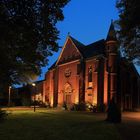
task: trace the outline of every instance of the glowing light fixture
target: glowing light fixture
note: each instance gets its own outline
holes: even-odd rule
[[[35,87],[37,85],[35,83],[31,83],[33,84],[31,85]]]

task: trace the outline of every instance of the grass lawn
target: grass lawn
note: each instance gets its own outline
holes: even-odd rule
[[[26,111],[22,110],[23,111],[14,111],[8,116],[7,120],[1,123],[0,124],[0,140],[89,140],[120,140],[121,138],[119,133],[115,125],[104,122],[105,116],[98,114],[96,115],[91,113],[73,112],[64,111],[48,110],[38,110],[35,113],[31,110]]]

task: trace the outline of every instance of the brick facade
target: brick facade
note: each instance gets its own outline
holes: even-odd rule
[[[107,106],[109,102],[112,98],[115,98],[115,101],[119,103],[122,107],[122,109],[128,109],[139,108],[140,106],[139,79],[139,75],[135,76],[136,70],[135,72],[128,69],[123,65],[121,65],[122,61],[119,54],[118,49],[117,41],[115,37],[109,35],[112,34],[113,27],[110,27],[108,35],[106,40],[101,40],[94,43],[86,46],[81,43],[70,36],[68,36],[61,53],[58,59],[55,63],[49,70],[46,74],[45,81],[43,82],[45,98],[45,102],[49,102],[51,106],[62,106],[64,102],[71,105],[76,103],[85,102],[90,103],[93,105],[98,105],[102,104]],[[132,84],[126,87],[126,83],[133,80],[137,81],[136,84]],[[127,81],[128,75],[125,78],[126,72],[130,72],[128,73],[132,75]],[[132,93],[127,93],[126,88],[130,92]],[[129,96],[126,94],[130,94]],[[124,67],[124,69],[121,68]],[[135,97],[130,97],[133,96]]]

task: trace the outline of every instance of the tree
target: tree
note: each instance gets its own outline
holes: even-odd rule
[[[116,5],[119,11],[119,17],[118,24],[120,27],[119,35],[119,39],[125,55],[130,61],[136,62],[140,62],[140,13],[140,1],[138,0],[117,0],[117,4]]]
[[[27,81],[35,75],[39,75],[41,72],[41,67],[46,65],[48,61],[47,57],[51,55],[54,52],[58,51],[58,45],[57,41],[59,38],[59,32],[56,26],[56,22],[64,20],[63,10],[64,6],[71,0],[1,0],[0,3],[0,60],[0,84],[2,88],[4,85],[19,84]]]
[[[112,101],[111,99],[107,110],[107,116],[106,121],[110,122],[111,123],[120,123],[121,121],[121,110],[117,103],[116,104],[113,96]]]

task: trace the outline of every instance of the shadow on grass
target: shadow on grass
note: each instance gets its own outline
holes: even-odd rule
[[[115,124],[115,126],[118,131],[123,139],[124,140],[139,140],[140,138],[140,121],[135,119],[126,118],[122,121],[123,122],[119,124]]]

